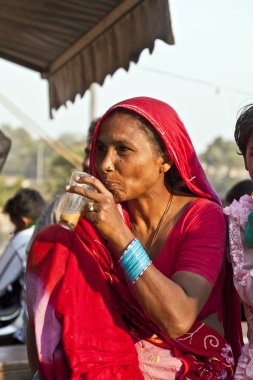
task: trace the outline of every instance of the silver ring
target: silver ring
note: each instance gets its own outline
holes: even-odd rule
[[[94,212],[94,202],[89,202],[87,207],[89,212]]]

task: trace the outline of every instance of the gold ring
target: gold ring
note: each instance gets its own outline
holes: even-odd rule
[[[89,202],[88,205],[88,211],[90,212],[94,212],[94,202]]]

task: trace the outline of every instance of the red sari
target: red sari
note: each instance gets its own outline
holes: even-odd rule
[[[39,361],[39,380],[62,379],[90,379],[94,380],[127,379],[144,379],[139,367],[137,353],[133,341],[129,333],[129,326],[133,326],[141,338],[149,341],[158,346],[169,349],[183,364],[177,379],[233,379],[233,355],[229,345],[219,334],[197,319],[188,333],[177,339],[172,340],[150,321],[134,297],[119,266],[111,248],[106,241],[83,217],[74,232],[65,230],[56,225],[44,229],[37,237],[30,251],[27,269],[27,300],[29,317],[35,332]],[[184,126],[173,109],[163,102],[148,98],[134,98],[115,106],[106,114],[117,107],[122,107],[131,109],[148,119],[161,135],[170,155],[174,161],[184,181],[191,191],[200,196],[218,202],[218,198],[209,184],[199,163]],[[226,329],[225,337],[233,336],[235,341],[233,347],[235,356],[240,352],[240,322],[238,318],[232,325],[232,330]],[[229,313],[229,319],[238,316],[234,297]],[[94,166],[95,144],[93,144],[91,158],[91,170],[95,173]],[[233,286],[231,281],[226,296],[232,302]],[[93,142],[98,135],[99,123],[94,133]]]

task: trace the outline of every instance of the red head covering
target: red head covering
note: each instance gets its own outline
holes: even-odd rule
[[[99,132],[99,127],[102,121],[115,110],[120,108],[133,111],[144,118],[153,126],[160,136],[164,143],[169,155],[175,164],[183,180],[189,189],[198,196],[207,198],[215,201],[219,204],[221,204],[220,200],[218,196],[207,179],[203,169],[201,166],[189,136],[185,128],[183,123],[173,108],[164,102],[159,100],[147,97],[136,97],[118,103],[110,108],[98,122],[94,131],[92,142],[90,170],[92,174],[96,176],[95,163],[95,142]]]

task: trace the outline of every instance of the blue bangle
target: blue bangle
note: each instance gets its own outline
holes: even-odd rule
[[[137,238],[134,238],[130,243],[125,250],[123,254],[119,259],[119,263],[122,268],[124,272],[126,277],[132,286],[136,282],[152,262],[149,257],[143,246]]]

